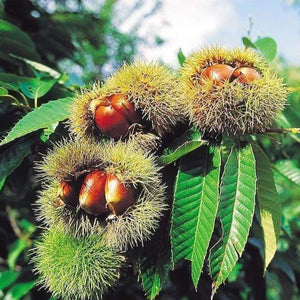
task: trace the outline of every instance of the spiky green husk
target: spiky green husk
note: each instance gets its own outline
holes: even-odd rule
[[[266,64],[264,60],[258,53],[253,50],[247,49],[235,49],[231,50],[218,47],[206,47],[201,51],[193,54],[186,61],[182,69],[181,85],[185,95],[183,105],[192,123],[199,129],[206,132],[223,133],[230,135],[254,133],[263,133],[269,128],[276,117],[284,107],[287,95],[287,90],[282,80],[275,75]],[[198,84],[202,72],[206,67],[218,63],[231,65],[234,68],[244,66],[253,67],[261,74],[261,78],[247,84],[242,84],[237,81],[229,82],[227,81],[219,85],[214,85],[210,79],[202,79],[202,84]]]
[[[162,136],[167,133],[172,131],[176,124],[183,120],[183,116],[182,109],[179,104],[182,94],[178,88],[179,84],[175,73],[165,66],[159,63],[150,63],[139,62],[129,65],[126,64],[102,85],[98,84],[93,85],[90,89],[83,90],[74,100],[71,107],[70,124],[71,131],[81,137],[92,137],[96,139],[101,138],[101,134],[95,126],[92,113],[90,109],[90,104],[92,100],[116,93],[121,93],[127,95],[129,99],[134,105],[136,109],[140,111],[143,117],[150,125],[155,134]],[[144,129],[133,125],[129,131],[128,136],[129,136]],[[156,144],[145,144],[146,148]]]
[[[58,197],[57,193],[59,185],[59,181],[53,179],[47,184],[43,188],[35,205],[35,209],[37,220],[45,226],[55,226],[59,227],[61,231],[67,233],[71,233],[75,236],[79,237],[88,235],[92,233],[102,235],[105,229],[105,220],[87,214],[81,210],[79,206],[75,208],[64,204]]]
[[[140,109],[145,120],[149,121],[152,126],[152,129],[160,136],[172,131],[175,125],[179,122],[183,120],[182,110],[179,104],[182,96],[181,92],[178,88],[178,80],[176,74],[162,64],[158,63],[153,63],[137,62],[130,65],[126,64],[105,82],[105,86],[112,92],[126,94],[134,104],[136,108]]]
[[[119,249],[126,249],[130,246],[134,246],[147,240],[158,226],[158,222],[166,206],[164,202],[164,195],[165,187],[162,183],[158,167],[155,162],[155,157],[136,147],[133,142],[104,143],[93,143],[91,140],[87,141],[74,139],[68,142],[64,141],[58,145],[45,157],[44,163],[38,167],[44,172],[44,182],[46,186],[40,195],[37,205],[37,216],[46,225],[57,224],[64,232],[70,232],[76,236],[83,236],[90,233],[102,234],[104,232],[107,243]],[[59,182],[70,178],[75,178],[94,169],[96,167],[108,173],[117,174],[122,183],[131,183],[140,191],[135,204],[131,207],[121,216],[114,216],[113,220],[109,221],[103,218],[91,216],[82,211],[79,206],[75,208],[66,205],[59,200],[57,193]]]
[[[111,288],[117,285],[117,282],[120,276],[120,270],[125,261],[125,257],[119,253],[106,246],[103,240],[97,235],[91,235],[79,238],[76,238],[71,235],[60,232],[55,226],[44,232],[41,240],[37,245],[33,255],[33,259],[36,271],[39,275],[39,283],[52,293],[55,296],[64,299],[99,299]]]
[[[99,131],[96,127],[94,121],[94,117],[92,112],[90,109],[90,105],[91,101],[95,99],[102,98],[109,93],[101,83],[96,83],[91,86],[82,90],[74,99],[70,107],[70,115],[69,124],[71,131],[80,137],[100,139],[98,138],[103,138],[102,137]]]
[[[144,195],[141,195],[142,199],[137,201],[137,203],[124,214],[111,220],[106,227],[103,237],[109,246],[119,249],[125,250],[141,245],[143,246],[145,241],[149,240],[159,225],[160,218],[162,217],[164,211],[167,210],[167,205],[162,202],[164,196],[163,191],[158,186],[154,186],[145,191],[144,190]],[[158,192],[160,189],[160,196]]]

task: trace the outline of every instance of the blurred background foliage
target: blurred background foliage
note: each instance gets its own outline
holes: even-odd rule
[[[82,1],[5,0],[0,2],[0,136],[1,140],[19,119],[41,105],[59,99],[58,105],[64,105],[65,97],[71,97],[83,85],[98,80],[102,80],[125,61],[131,61],[135,56],[138,43],[148,43],[139,39],[135,33],[135,27],[129,33],[121,33],[113,20],[116,0],[106,0],[96,9]],[[37,289],[29,254],[39,234],[39,226],[34,219],[34,205],[40,185],[34,173],[33,165],[53,142],[66,135],[66,130],[58,117],[55,123],[15,137],[0,148],[0,299],[47,299],[51,297],[46,291]],[[283,210],[281,235],[276,256],[264,277],[263,274],[262,245],[260,227],[254,225],[245,252],[230,277],[226,285],[219,290],[216,299],[265,299],[280,300],[299,299],[300,273],[300,207],[299,203],[300,185],[300,156],[299,135],[293,134],[272,135],[256,138],[268,154],[274,166],[277,188],[282,200]],[[169,276],[158,299],[209,299],[211,284],[210,279],[204,274],[200,280],[199,291],[195,292],[189,276],[189,263],[181,262]],[[277,57],[272,63],[285,80],[291,91],[286,109],[274,126],[281,128],[299,127],[300,113],[300,66],[291,65],[286,61]],[[109,295],[106,299],[144,299],[144,293],[129,268],[123,282],[113,294]],[[134,0],[122,14],[124,18],[143,5],[143,0]],[[143,19],[157,11],[160,6],[160,1],[153,1],[153,5],[145,15]],[[243,42],[246,46],[255,47],[255,42],[244,36]],[[157,46],[164,42],[157,36],[154,40]],[[265,49],[257,49],[264,53]],[[140,22],[136,26],[143,26]]]

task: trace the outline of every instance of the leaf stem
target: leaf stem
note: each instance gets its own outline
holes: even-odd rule
[[[26,106],[30,108],[30,107],[29,103],[27,99],[23,93],[19,92],[19,93],[22,97],[23,98],[26,105]]]
[[[37,94],[35,94],[34,99],[34,108],[37,108],[38,106],[38,99]]]
[[[266,133],[288,133],[299,134],[300,132],[300,128],[272,128],[268,130],[267,129]]]

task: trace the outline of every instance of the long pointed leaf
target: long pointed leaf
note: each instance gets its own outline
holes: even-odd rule
[[[277,247],[277,243],[279,236],[280,232],[281,208],[281,202],[277,192],[273,176],[272,168],[268,158],[261,148],[254,144],[253,147],[254,152],[256,161],[256,169],[258,181],[257,182],[257,196],[258,200],[261,223],[264,239],[264,250],[265,254],[264,261],[264,272],[273,258],[275,254]]]
[[[233,148],[227,160],[222,178],[220,201],[218,215],[221,221],[223,231],[223,235],[217,244],[212,248],[210,258],[210,272],[214,281],[213,286],[213,294],[221,283],[225,281],[234,267],[238,259],[241,255],[244,249],[248,236],[253,217],[255,205],[256,178],[255,167],[255,160],[252,148],[249,144],[246,148]]]
[[[175,264],[182,258],[188,259],[192,261],[192,276],[195,287],[197,286],[214,225],[218,202],[219,170],[220,172],[220,148],[215,149],[204,146],[181,159],[175,190],[175,198],[173,206],[172,225],[171,231],[173,259]]]
[[[142,281],[143,288],[149,300],[153,300],[159,293],[167,277],[171,264],[171,256],[170,251],[165,251],[167,252],[163,254],[158,256],[155,255],[152,259],[145,257],[140,260],[140,274]]]
[[[204,171],[200,203],[198,212],[197,223],[194,242],[192,250],[192,255],[191,259],[192,263],[191,268],[191,273],[193,282],[196,289],[198,284],[204,261],[212,234],[214,227],[218,205],[219,195],[219,182],[221,159],[220,148],[213,149],[211,148],[208,154]]]

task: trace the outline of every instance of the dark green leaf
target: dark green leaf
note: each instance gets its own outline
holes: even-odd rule
[[[10,83],[0,81],[0,87],[5,88],[3,89],[17,91],[18,89],[17,85],[14,85]]]
[[[0,272],[0,290],[2,290],[8,287],[17,280],[20,275],[20,272],[15,271],[11,270],[6,270],[8,271]]]
[[[51,127],[51,125],[57,122],[65,120],[69,117],[69,105],[73,99],[69,98],[61,98],[63,99],[54,100],[42,105],[36,109],[30,112],[26,115],[20,120],[18,122],[0,144],[0,146],[8,143],[18,138],[40,129]]]
[[[256,47],[248,37],[244,37],[243,36],[242,41],[245,47],[249,48],[253,48],[256,49]]]
[[[13,39],[20,42],[22,44],[32,49],[35,49],[35,46],[33,42],[29,36],[24,32],[16,26],[4,20],[1,20],[0,18],[0,39],[2,39],[4,37],[8,38]]]
[[[167,165],[177,160],[183,156],[191,152],[205,144],[207,144],[207,141],[201,139],[201,132],[190,129],[177,139],[176,139],[172,145],[165,149],[163,154],[158,160],[159,164],[163,165]]]
[[[4,184],[7,177],[22,163],[23,159],[31,153],[31,146],[33,141],[34,140],[30,139],[29,140],[23,141],[12,146],[3,152],[2,152],[0,160],[0,190],[1,190]]]
[[[264,272],[275,254],[277,247],[277,242],[279,237],[281,226],[280,227],[281,213],[281,203],[280,199],[276,190],[273,174],[269,160],[266,155],[258,145],[253,144],[253,148],[255,156],[256,161],[257,183],[257,197],[259,205],[261,224],[263,230],[264,242]]]
[[[277,45],[274,39],[273,39],[269,37],[265,37],[265,38],[258,39],[254,44],[257,49],[261,52],[266,59],[266,60],[271,61],[276,57],[277,51]]]
[[[19,283],[15,284],[7,293],[4,298],[4,300],[18,300],[20,299],[25,295],[35,286],[35,282],[33,281],[29,281],[31,282],[27,282]]]
[[[34,49],[27,46],[18,41],[11,38],[4,37],[0,37],[0,52],[2,53],[1,58],[11,62],[14,60],[8,55],[13,54],[22,57],[24,57],[35,61],[39,61],[40,59],[39,55],[36,53]]]
[[[171,264],[171,255],[169,250],[165,254],[157,256],[156,255],[151,259],[147,257],[142,258],[140,262],[140,274],[142,281],[143,288],[149,300],[153,300],[159,293],[165,281],[169,271]]]
[[[19,90],[18,82],[23,81],[21,82],[25,82],[30,80],[33,78],[20,76],[14,74],[6,73],[0,73],[0,86],[1,86],[9,90],[15,90],[15,91]]]
[[[37,79],[32,79],[32,80],[24,82],[19,82],[19,87],[24,94],[28,97],[32,99],[39,98],[46,94],[52,87],[57,81],[57,79],[50,80],[46,81]]]
[[[22,239],[18,239],[13,244],[12,243],[10,247],[8,256],[7,261],[10,269],[14,269],[15,266],[19,256],[27,247],[28,246],[26,242]]]
[[[225,281],[234,267],[238,259],[241,255],[246,244],[254,212],[255,204],[256,182],[255,161],[252,148],[249,144],[246,148],[234,147],[231,152],[225,165],[221,184],[220,201],[218,215],[222,225],[223,235],[217,244],[211,249],[210,260],[210,273],[214,281],[213,286],[213,294],[219,286],[219,285]]]
[[[175,187],[175,198],[173,206],[171,234],[173,261],[175,264],[182,258],[188,259],[192,261],[192,278],[196,287],[213,229],[218,203],[218,191],[220,164],[220,149],[214,149],[207,146],[203,146],[182,158],[180,164]]]
[[[180,66],[183,66],[184,63],[186,58],[185,59],[185,55],[183,53],[181,48],[180,48],[177,54],[178,59]]]

